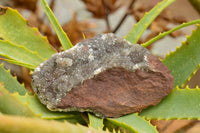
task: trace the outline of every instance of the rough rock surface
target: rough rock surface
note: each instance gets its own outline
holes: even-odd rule
[[[156,57],[150,54],[150,52],[145,48],[137,44],[133,45],[125,40],[117,37],[113,34],[109,33],[110,34],[101,34],[96,36],[92,39],[81,42],[69,50],[55,54],[48,60],[43,63],[38,67],[35,70],[32,77],[32,85],[33,89],[40,100],[44,104],[51,110],[68,111],[90,111],[101,117],[120,117],[120,116],[135,112],[139,112],[143,109],[149,106],[158,104],[161,100],[171,92],[174,82],[173,77],[170,73],[169,69]]]

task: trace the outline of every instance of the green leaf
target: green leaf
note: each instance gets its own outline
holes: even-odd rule
[[[0,94],[0,112],[7,114],[17,115],[24,116],[35,117],[39,117],[45,119],[60,119],[65,118],[66,120],[76,118],[77,116],[81,117],[80,114],[81,113],[75,112],[68,113],[58,112],[54,112],[47,109],[36,97],[37,96],[31,96],[27,94],[23,96],[22,96],[17,93],[10,93],[5,89],[1,83]]]
[[[190,80],[191,75],[195,73],[199,67],[200,61],[200,53],[199,55],[200,47],[200,26],[198,25],[196,30],[195,30],[189,38],[188,36],[186,42],[182,42],[182,46],[179,48],[174,52],[170,53],[163,61],[163,62],[170,70],[173,76],[174,76],[175,82],[174,86],[180,86],[185,83],[186,83],[189,78]]]
[[[104,125],[103,123],[103,119],[95,116],[89,113],[88,114],[89,122],[89,126],[94,128],[97,129],[103,129]]]
[[[185,27],[191,25],[195,24],[200,23],[200,19],[197,20],[196,20],[186,23],[184,23],[168,31],[161,33],[157,36],[146,42],[142,44],[140,44],[144,47],[146,47],[158,40],[164,37],[165,36],[170,34],[175,31]]]
[[[158,105],[150,107],[144,110],[140,113],[140,116],[145,116],[145,118],[150,119],[158,119],[158,120],[162,119],[166,120],[173,119],[200,119],[200,90],[199,88],[193,89],[191,89],[187,88],[183,89],[175,88],[177,89],[173,89],[171,93],[158,104]]]
[[[105,131],[100,130],[96,130],[92,128],[85,127],[80,125],[76,125],[66,122],[60,122],[52,120],[49,121],[36,118],[29,118],[16,116],[0,115],[0,132],[3,133],[105,133]]]
[[[11,94],[6,90],[2,82],[0,85],[0,112],[5,113],[3,114],[18,115],[22,116],[35,117],[34,112],[33,112],[28,108],[27,108],[26,104],[23,104],[15,95],[18,93]]]
[[[59,24],[53,13],[49,7],[46,1],[47,0],[40,0],[40,2],[42,5],[44,10],[52,25],[62,45],[64,49],[65,50],[70,49],[72,46],[73,48],[73,46],[70,41],[67,35],[63,30]]]
[[[31,51],[27,49],[23,46],[13,44],[7,41],[1,40],[0,41],[0,47],[1,47],[0,51],[0,55],[13,60],[22,64],[24,64],[24,66],[31,67],[37,67],[40,63],[45,61],[45,59],[38,55],[38,54]]]
[[[125,38],[127,40],[133,44],[137,43],[137,42],[143,33],[146,29],[152,22],[160,13],[164,9],[169,5],[175,1],[176,0],[163,0],[163,1],[159,3],[152,9],[147,13],[145,13],[145,16],[136,24],[134,24],[134,26],[131,30],[127,35]]]
[[[50,46],[47,39],[41,35],[39,31],[35,28],[32,28],[28,26],[26,21],[25,20],[17,11],[10,8],[2,8],[1,6],[0,11],[0,38],[3,38],[4,40],[8,40],[10,43],[23,46],[33,52],[37,52],[38,54],[44,58],[49,58],[52,54],[56,53],[55,52]]]
[[[20,95],[25,95],[27,91],[25,90],[27,89],[23,88],[25,87],[20,84],[19,83],[16,79],[16,78],[13,77],[10,73],[10,71],[5,70],[2,63],[1,65],[0,63],[0,83],[3,82],[5,87],[7,88],[10,93],[18,92]]]
[[[80,116],[81,118],[80,113],[76,112],[65,113],[63,112],[56,112],[48,110],[37,98],[34,94],[34,96],[26,95],[25,96],[15,95],[17,99],[19,99],[22,103],[26,104],[27,102],[27,107],[31,109],[30,110],[35,113],[35,115],[40,117],[44,119],[59,119],[63,118],[70,119],[76,117],[78,114],[79,118]]]
[[[23,66],[31,70],[34,70],[36,67],[37,66],[33,66],[29,64],[23,63],[20,62],[15,60],[3,58],[0,58],[0,60],[5,61],[11,64],[20,65],[18,66]]]
[[[141,117],[136,114],[132,114],[124,116],[117,118],[107,118],[107,120],[116,125],[120,127],[122,127],[132,132],[133,133],[138,133],[136,132],[143,133],[158,133],[155,127],[151,125],[149,121],[147,121]]]

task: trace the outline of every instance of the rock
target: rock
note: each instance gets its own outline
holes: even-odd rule
[[[143,109],[149,106],[158,104],[159,102],[171,92],[174,84],[174,80],[169,70],[158,58],[154,56],[145,48],[137,44],[134,45],[124,39],[119,38],[110,33],[108,34],[101,34],[96,36],[92,39],[81,42],[69,50],[59,53],[54,54],[52,57],[37,67],[33,73],[32,80],[32,87],[41,102],[46,105],[48,109],[55,111],[66,111],[64,112],[73,111],[90,111],[101,117],[118,117],[135,112],[139,112]]]

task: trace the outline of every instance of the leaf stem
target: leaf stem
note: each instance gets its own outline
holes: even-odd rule
[[[60,41],[62,46],[64,49],[65,50],[70,49],[72,46],[73,48],[73,46],[67,35],[63,30],[59,24],[53,13],[49,7],[46,1],[47,0],[40,0],[40,2],[44,10],[52,25]]]
[[[167,35],[168,35],[177,30],[187,26],[195,24],[200,23],[200,19],[199,19],[186,23],[184,23],[176,27],[175,28],[165,32],[161,33],[157,36],[146,42],[140,45],[144,46],[142,47],[147,47],[148,46],[154,42],[162,38]]]

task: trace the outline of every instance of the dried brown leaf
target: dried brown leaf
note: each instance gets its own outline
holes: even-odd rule
[[[87,10],[93,14],[95,16],[93,17],[100,18],[105,18],[106,14],[106,10],[108,10],[109,13],[113,13],[115,11],[119,8],[119,5],[115,4],[117,3],[117,0],[82,0],[86,6]]]

